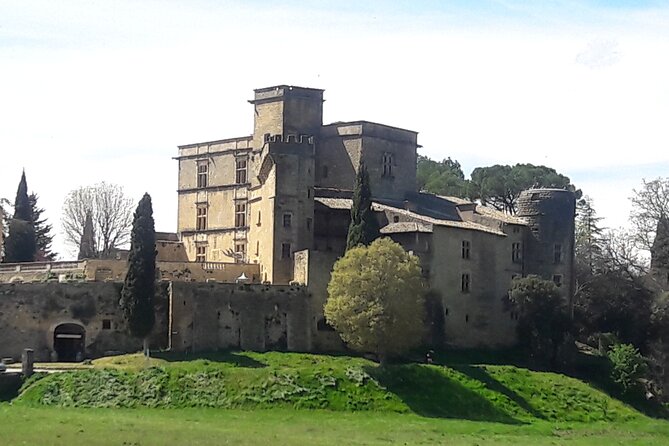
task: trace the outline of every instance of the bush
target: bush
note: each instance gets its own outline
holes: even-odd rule
[[[612,367],[611,372],[611,378],[625,393],[639,387],[639,380],[645,376],[648,370],[647,365],[644,358],[634,346],[630,344],[620,344],[612,346],[607,355]]]

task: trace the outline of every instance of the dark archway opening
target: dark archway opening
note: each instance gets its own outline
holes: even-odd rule
[[[73,362],[83,360],[85,355],[85,328],[78,324],[66,323],[56,327],[54,331],[54,349],[57,355],[58,362]]]

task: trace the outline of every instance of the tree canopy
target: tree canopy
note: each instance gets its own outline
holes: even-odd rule
[[[450,158],[438,162],[427,157],[418,155],[417,166],[417,177],[418,189],[428,191],[435,194],[463,198],[468,197],[468,182],[465,177],[459,162]]]
[[[575,192],[578,199],[582,193],[572,185],[569,178],[559,173],[555,169],[544,166],[536,166],[531,164],[497,165],[476,168],[472,171],[470,180],[466,179],[459,161],[448,158],[440,162],[418,154],[417,169],[417,183],[419,190],[423,190],[434,194],[452,196],[474,200],[480,200],[481,204],[491,206],[498,210],[512,214],[516,214],[516,202],[521,192],[528,189],[542,187],[567,189]]]
[[[642,187],[634,190],[632,197],[630,197],[632,204],[632,208],[630,218],[634,231],[635,240],[640,249],[651,250],[656,237],[658,224],[664,219],[669,218],[669,178],[658,178],[650,181],[643,180]]]
[[[358,351],[376,353],[382,364],[389,358],[397,356],[420,344],[424,333],[425,306],[424,299],[424,286],[418,257],[408,253],[398,244],[387,238],[379,238],[368,246],[358,246],[348,250],[344,256],[335,263],[328,287],[328,297],[324,310],[327,321],[337,330],[344,341],[352,348]]]
[[[517,328],[518,332],[519,343],[528,349],[537,361],[547,363],[555,367],[557,359],[558,350],[564,342],[569,331],[570,324],[566,302],[560,295],[558,288],[553,281],[544,280],[537,276],[531,275],[527,277],[514,279],[509,294],[509,299],[519,315]]]
[[[516,213],[516,203],[521,192],[528,189],[541,187],[567,189],[575,192],[580,199],[580,194],[570,182],[569,178],[546,166],[537,166],[530,164],[517,164],[513,166],[505,165],[495,165],[487,167],[477,167],[472,171],[469,191],[471,199],[479,199],[482,204],[491,206],[498,210],[512,214]]]
[[[94,228],[96,257],[106,257],[115,250],[129,243],[133,214],[133,204],[131,199],[126,196],[121,186],[104,182],[91,186],[81,187],[70,192],[67,196],[63,205],[62,224],[65,241],[75,253],[79,251],[87,216],[91,215]]]
[[[347,250],[359,245],[368,245],[380,235],[379,225],[374,214],[372,209],[371,190],[367,168],[364,164],[361,164],[358,170],[353,195],[353,199],[351,211],[351,220],[348,231],[347,238]]]
[[[131,245],[128,262],[128,269],[122,290],[120,303],[131,334],[136,337],[144,339],[144,351],[148,356],[148,337],[153,327],[155,319],[153,300],[155,292],[156,268],[155,229],[151,199],[146,193],[140,201],[134,214],[131,237]]]

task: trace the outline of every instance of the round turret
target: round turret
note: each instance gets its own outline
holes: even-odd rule
[[[523,218],[528,224],[529,230],[524,245],[524,274],[534,274],[548,280],[552,280],[564,290],[564,294],[570,298],[573,291],[573,270],[575,215],[575,194],[571,191],[560,189],[532,189],[522,192],[518,199],[517,206],[517,216]]]

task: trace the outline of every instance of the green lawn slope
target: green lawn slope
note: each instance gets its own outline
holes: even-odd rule
[[[393,365],[383,369],[363,358],[289,353],[218,353],[196,359],[165,355],[147,361],[139,355],[127,355],[95,360],[92,369],[57,373],[29,381],[14,402],[15,406],[41,406],[111,408],[186,408],[271,409],[292,408],[325,409],[333,411],[370,411],[392,413],[414,413],[425,417],[461,419],[519,424],[542,420],[554,422],[614,422],[639,420],[645,417],[633,409],[580,381],[560,374],[536,372],[512,366],[484,365],[450,366],[415,364]]]

